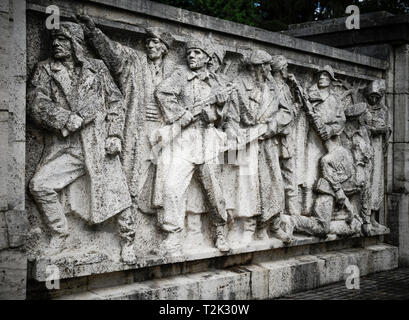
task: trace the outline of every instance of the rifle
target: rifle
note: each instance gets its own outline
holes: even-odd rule
[[[291,81],[295,89],[298,93],[305,111],[312,124],[314,128],[321,138],[323,141],[322,137],[324,134],[324,128],[323,124],[318,121],[315,117],[315,113],[309,100],[304,90],[295,79]]]
[[[159,153],[159,151],[168,145],[180,135],[182,131],[182,128],[180,124],[180,119],[171,124],[172,125],[167,125],[155,132],[151,138],[152,150],[152,158],[156,158]],[[215,104],[217,101],[217,95],[222,94],[226,94],[230,95],[235,88],[231,84],[227,84],[227,88],[223,89],[212,95],[207,98],[200,101],[193,106],[191,112],[194,118],[191,123],[197,121],[198,117],[201,113],[204,106],[209,105]]]

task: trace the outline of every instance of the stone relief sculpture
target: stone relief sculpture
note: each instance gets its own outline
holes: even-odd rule
[[[28,95],[30,114],[35,121],[48,130],[46,146],[41,161],[35,174],[30,183],[30,191],[53,234],[49,246],[57,251],[62,249],[64,240],[68,235],[68,227],[58,195],[59,191],[69,186],[79,178],[85,175],[89,180],[89,208],[84,208],[87,221],[93,224],[102,222],[115,215],[118,217],[119,232],[122,243],[122,258],[124,262],[133,263],[135,259],[133,238],[135,234],[132,214],[130,210],[131,199],[119,156],[123,134],[124,109],[122,95],[115,85],[106,67],[102,61],[88,58],[83,55],[84,37],[81,25],[63,21],[58,30],[53,30],[52,36],[53,58],[40,62],[35,72]]]
[[[142,57],[136,50],[111,40],[99,30],[88,16],[77,16],[85,31],[86,36],[98,54],[108,67],[124,97],[126,111],[124,131],[124,149],[122,154],[123,164],[128,180],[130,192],[141,211],[146,212],[156,212],[155,208],[152,208],[150,201],[155,168],[150,158],[150,151],[151,145],[148,139],[151,133],[164,125],[164,120],[154,96],[155,87],[174,69],[174,63],[166,57],[173,40],[172,35],[160,28],[147,28],[145,41],[146,55]]]
[[[315,173],[315,177],[310,175],[309,187],[315,186],[316,196],[310,217],[304,216],[292,216],[288,219],[294,230],[322,237],[326,237],[329,233],[340,234],[349,233],[350,228],[352,233],[359,232],[356,221],[356,212],[346,193],[347,184],[353,176],[354,168],[354,161],[351,153],[342,145],[340,137],[344,130],[346,118],[342,101],[333,88],[332,83],[337,80],[331,67],[326,66],[318,72],[318,82],[311,87],[304,99],[306,110],[311,124],[309,134],[307,149],[308,164],[314,169],[314,163],[319,171]],[[346,228],[341,227],[332,231],[331,226],[335,205],[344,209],[346,216],[342,221],[346,222],[349,226],[347,231],[341,231]],[[302,94],[302,89],[298,88]]]
[[[384,80],[373,80],[367,87],[365,92],[368,108],[369,109],[363,120],[369,131],[373,152],[373,168],[371,173],[370,171],[370,185],[369,190],[370,198],[370,202],[367,213],[364,217],[364,223],[368,225],[368,230],[365,232],[369,235],[374,230],[384,232],[386,228],[378,223],[375,218],[375,214],[379,211],[383,201],[384,187],[384,154],[385,154],[391,130],[388,118],[388,109],[382,101],[386,89]]]
[[[294,75],[288,73],[288,63],[286,58],[280,54],[272,57],[271,64],[273,78],[273,82],[276,86],[275,92],[277,92],[291,109],[292,119],[288,126],[287,124],[281,133],[280,141],[280,166],[284,184],[285,194],[285,212],[290,215],[300,215],[300,209],[298,201],[298,186],[296,174],[296,135],[295,120],[298,115],[300,106],[296,103],[295,98],[288,84],[292,87],[299,85]]]
[[[189,219],[186,208],[189,187],[193,177],[197,183],[193,185],[202,196],[212,224],[200,226],[200,215],[195,215],[195,233],[208,228],[215,246],[221,253],[227,253],[235,246],[245,246],[257,241],[281,240],[284,245],[290,245],[298,233],[329,239],[363,234],[368,236],[389,231],[375,219],[383,200],[383,166],[385,149],[390,131],[386,106],[381,101],[386,88],[383,81],[375,80],[366,87],[361,102],[357,97],[358,87],[347,90],[337,78],[331,66],[326,66],[317,72],[318,80],[306,90],[288,70],[288,60],[282,55],[272,55],[262,50],[252,50],[242,63],[243,71],[233,79],[227,74],[231,61],[225,61],[224,52],[205,39],[192,39],[186,43],[185,63],[178,65],[169,57],[175,37],[161,28],[146,28],[144,40],[146,54],[108,38],[88,16],[77,16],[77,23],[63,22],[58,30],[52,31],[54,57],[38,63],[28,95],[31,118],[46,130],[46,150],[30,185],[30,191],[53,234],[49,245],[56,252],[61,251],[69,229],[58,195],[61,190],[86,190],[87,203],[76,204],[74,211],[91,224],[98,224],[116,215],[121,239],[121,259],[128,264],[136,264],[135,232],[139,231],[135,221],[138,214],[155,212],[161,240],[159,248],[151,248],[156,255],[180,255]],[[238,243],[229,243],[229,231],[240,222],[243,226]],[[307,135],[305,143],[298,141],[300,130],[296,124],[305,121]],[[86,38],[100,60],[89,58],[84,53]],[[300,179],[306,188],[304,196],[298,191]],[[299,177],[301,162],[306,165],[303,175]]]
[[[198,40],[193,40],[187,43],[186,50],[187,66],[178,68],[156,88],[156,95],[167,125],[157,134],[157,138],[163,143],[166,139],[170,140],[163,147],[162,153],[172,153],[168,155],[167,172],[163,181],[162,196],[163,215],[159,219],[162,230],[166,233],[163,247],[167,253],[179,252],[181,244],[180,233],[184,226],[185,215],[183,211],[184,195],[194,173],[197,173],[207,199],[213,218],[216,234],[215,246],[222,251],[226,251],[230,249],[226,241],[226,223],[227,217],[225,201],[221,184],[220,165],[212,161],[212,154],[217,156],[217,146],[224,144],[224,133],[217,128],[223,119],[223,109],[228,97],[221,79],[208,69],[213,53],[210,44],[205,44]]]
[[[246,218],[244,229],[247,234],[246,238],[251,239],[250,234],[255,232],[256,224],[255,218],[260,229],[259,237],[268,238],[267,232],[269,228],[274,235],[285,242],[290,242],[290,237],[281,229],[281,219],[285,206],[285,189],[280,167],[280,136],[293,119],[292,107],[286,96],[280,93],[278,85],[273,82],[270,63],[272,58],[266,51],[256,50],[251,55],[247,63],[249,71],[247,77],[238,80],[231,102],[226,121],[226,132],[231,140],[237,137],[246,136],[246,132],[252,131],[259,135],[256,152],[242,152],[242,157],[249,157],[246,162],[251,164],[254,168],[247,179],[238,179],[238,188],[246,188],[246,198],[240,197],[239,202],[246,202],[250,198],[253,206],[244,205],[240,203],[236,206],[239,210],[245,208],[245,212],[239,215]]]

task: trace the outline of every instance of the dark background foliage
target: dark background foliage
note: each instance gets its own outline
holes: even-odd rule
[[[265,29],[273,31],[287,30],[289,24],[293,24],[340,17],[346,16],[345,10],[347,6],[352,4],[357,5],[360,9],[361,14],[378,11],[387,11],[394,14],[402,14],[409,13],[409,0],[153,0],[155,1],[212,16]]]

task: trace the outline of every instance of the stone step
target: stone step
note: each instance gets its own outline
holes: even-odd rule
[[[142,299],[178,300],[183,299],[191,300],[212,299],[235,299],[239,300],[256,299],[270,299],[323,286],[328,284],[345,280],[351,274],[347,272],[347,267],[351,265],[357,266],[361,276],[394,269],[398,267],[398,248],[387,244],[378,244],[360,248],[347,249],[313,255],[305,255],[269,262],[262,262],[255,264],[244,265],[223,270],[215,270],[175,276],[123,285],[97,289],[75,294],[58,297],[58,299],[76,300],[119,299],[137,300]]]

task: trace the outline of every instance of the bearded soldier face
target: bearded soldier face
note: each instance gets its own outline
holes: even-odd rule
[[[58,35],[58,34],[54,36],[53,40],[52,45],[54,56],[55,59],[62,60],[69,58],[72,54],[72,48],[71,41],[63,35]]]

